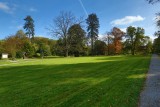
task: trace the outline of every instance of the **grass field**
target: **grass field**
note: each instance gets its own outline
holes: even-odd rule
[[[138,107],[139,94],[143,87],[146,74],[149,66],[150,60],[150,56],[146,57],[134,56],[113,56],[111,57],[91,57],[69,58],[55,58],[47,59],[39,60],[41,59],[29,60],[24,61],[20,60],[16,62],[8,62],[0,61],[0,107]]]

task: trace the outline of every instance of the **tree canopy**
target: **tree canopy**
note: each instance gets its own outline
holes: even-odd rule
[[[34,21],[31,16],[27,16],[24,20],[25,20],[24,28],[26,31],[26,36],[27,34],[28,38],[32,39],[30,40],[33,41],[35,33],[34,31],[36,30],[34,30],[35,24],[34,26]]]
[[[90,14],[86,20],[86,22],[88,26],[87,25],[88,36],[91,40],[91,44],[92,56],[94,53],[94,42],[97,40],[99,31],[99,25],[100,27],[99,22],[99,20],[96,14],[92,13],[93,14]]]

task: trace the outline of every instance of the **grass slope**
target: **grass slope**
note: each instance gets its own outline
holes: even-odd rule
[[[120,56],[115,56],[113,57],[92,57],[70,58],[59,58],[38,60],[19,61],[13,64],[11,63],[8,65],[0,66],[0,107],[62,107],[135,107],[138,105],[139,95],[144,83],[145,78],[149,65],[150,57],[144,57]]]

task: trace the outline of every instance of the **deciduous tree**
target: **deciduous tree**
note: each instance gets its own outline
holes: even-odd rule
[[[114,44],[115,54],[117,54],[121,53],[122,49],[122,45],[121,41],[123,36],[124,36],[124,32],[122,32],[119,28],[115,27],[114,27],[111,32],[112,36],[113,36],[113,40]]]
[[[145,30],[142,28],[138,27],[136,28],[131,26],[127,28],[127,34],[126,35],[127,39],[131,44],[131,51],[132,55],[135,55],[136,48],[137,50],[139,46],[140,46],[144,39],[144,34]]]
[[[75,55],[73,56],[79,56],[81,52],[82,53],[83,53],[85,45],[85,35],[86,33],[85,32],[82,28],[80,24],[75,24],[69,28],[68,35],[69,49],[70,53],[73,54]]]
[[[59,38],[62,38],[65,46],[65,55],[67,58],[68,54],[68,49],[69,47],[67,39],[68,37],[68,31],[71,26],[76,23],[76,19],[74,15],[70,12],[61,12],[59,16],[54,19],[54,24],[50,26],[49,30],[53,36],[55,36]]]

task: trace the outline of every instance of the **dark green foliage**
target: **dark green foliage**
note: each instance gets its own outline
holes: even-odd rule
[[[17,51],[16,54],[16,58],[22,58],[23,56],[23,52],[21,51]]]
[[[91,40],[91,47],[92,53],[91,53],[93,56],[94,52],[94,42],[97,40],[98,36],[99,30],[98,30],[100,25],[99,24],[99,20],[96,14],[92,13],[94,14],[90,14],[86,20],[87,26],[88,24],[87,28],[88,34],[88,38],[92,39]]]
[[[27,35],[30,40],[31,38],[32,43],[34,39],[34,33],[35,35],[34,30],[34,26],[35,28],[34,23],[34,21],[31,16],[27,16],[24,20],[25,20],[24,28],[26,31],[26,35]]]
[[[160,53],[160,38],[156,38],[154,41],[153,45],[153,49],[154,53]]]
[[[81,27],[79,24],[75,24],[69,28],[68,35],[69,50],[70,55],[79,56],[80,56],[81,53],[84,53],[85,43],[85,32]]]
[[[107,47],[105,42],[98,40],[96,40],[95,43],[95,48],[94,49],[95,55],[106,55],[106,53]]]
[[[145,37],[144,35],[144,31],[145,32],[143,28],[138,27],[136,28],[131,26],[127,28],[127,36],[126,34],[127,40],[126,39],[128,45],[130,43],[129,47],[130,45],[131,47],[131,51],[132,55],[135,55],[136,51],[138,51],[138,49],[141,45],[142,46],[143,41]]]
[[[55,46],[55,51],[56,55],[61,56],[65,56],[65,47],[64,40],[60,38],[57,42]]]
[[[33,56],[35,53],[35,46],[29,42],[26,42],[24,45],[23,51],[24,50],[26,56],[29,57],[33,57]]]
[[[50,48],[49,45],[45,45],[44,43],[40,43],[39,46],[39,50],[36,52],[38,52],[42,55],[40,56],[50,56],[51,54]]]

